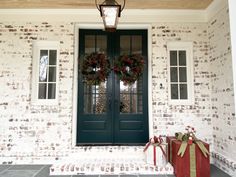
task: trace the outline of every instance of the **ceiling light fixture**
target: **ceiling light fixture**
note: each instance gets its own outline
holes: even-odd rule
[[[123,6],[119,5],[115,0],[105,0],[102,4],[98,5],[97,2],[97,0],[95,0],[96,6],[97,8],[100,12],[100,14],[103,20],[104,26],[106,31],[112,32],[116,31],[118,20],[119,16],[120,18],[121,13],[125,6],[125,1],[127,0],[124,0]]]

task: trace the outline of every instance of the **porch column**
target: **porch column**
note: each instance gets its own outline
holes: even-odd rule
[[[236,4],[236,0],[228,0],[229,8],[230,27],[231,39],[231,46],[232,60],[233,70],[234,86],[234,96],[235,110],[236,112],[236,9],[235,11]]]

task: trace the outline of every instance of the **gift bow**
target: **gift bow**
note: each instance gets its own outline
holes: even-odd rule
[[[159,137],[155,136],[152,138],[150,138],[148,143],[144,149],[143,152],[145,152],[148,148],[151,144],[152,145],[160,147],[161,150],[165,157],[166,159],[166,156],[167,158],[166,153],[161,145],[162,145],[163,141],[163,139],[160,135]]]
[[[183,154],[184,156],[188,143],[188,139],[189,141],[190,134],[187,133],[183,134],[180,132],[176,133],[175,134],[176,139],[182,141],[181,145],[178,151],[177,155],[183,157]],[[201,141],[196,138],[194,134],[192,136],[193,140],[198,146],[205,157],[206,157],[206,159],[209,154],[209,152]]]

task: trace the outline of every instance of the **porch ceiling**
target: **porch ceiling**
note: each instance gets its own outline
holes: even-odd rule
[[[66,8],[76,9],[77,8],[83,9],[87,8],[91,9],[95,8],[95,4],[94,0],[1,0],[0,7],[0,8],[5,9],[14,9],[23,8],[27,9],[32,8],[49,8],[53,9],[57,8],[61,9]],[[126,0],[126,8],[131,9],[204,9],[208,7],[208,5],[214,0],[142,0],[144,1],[138,0]],[[123,0],[118,0],[116,1],[123,4]],[[102,4],[103,0],[96,0],[99,1],[97,2]]]

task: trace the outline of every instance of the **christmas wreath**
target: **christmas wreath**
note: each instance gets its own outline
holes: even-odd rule
[[[82,69],[82,73],[85,79],[87,84],[92,85],[98,85],[102,82],[105,82],[111,70],[110,67],[110,63],[105,54],[101,53],[91,53],[91,54],[87,56],[83,62]]]
[[[143,73],[144,69],[144,58],[140,55],[135,54],[133,55],[123,55],[119,57],[115,63],[114,67],[114,71],[118,76],[121,81],[123,81],[125,85],[130,85],[136,82],[140,77]]]

